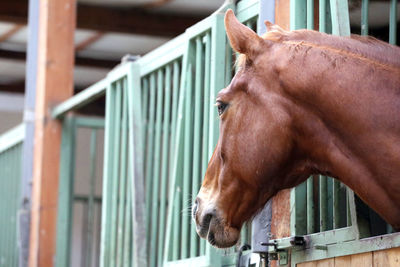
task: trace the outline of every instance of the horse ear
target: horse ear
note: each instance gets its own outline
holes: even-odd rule
[[[275,31],[282,32],[282,33],[286,31],[279,26],[279,25],[271,23],[270,21],[265,21],[264,24],[266,25],[268,33],[270,31]]]
[[[224,19],[226,31],[232,47],[235,51],[244,54],[248,55],[253,53],[258,47],[262,39],[255,32],[238,21],[234,14],[234,12],[230,9],[228,9],[225,14],[225,19]]]

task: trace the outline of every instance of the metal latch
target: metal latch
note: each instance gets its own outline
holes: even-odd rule
[[[260,244],[264,246],[268,246],[269,261],[270,260],[278,260],[278,264],[281,266],[282,265],[288,265],[289,250],[295,247],[300,247],[305,246],[305,240],[303,236],[295,236],[276,240],[272,240],[272,242],[264,243]]]

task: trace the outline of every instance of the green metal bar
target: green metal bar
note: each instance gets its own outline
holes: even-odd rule
[[[327,4],[327,0],[319,0],[319,31],[322,32],[326,33],[327,32],[326,27],[326,23],[327,21],[326,16]]]
[[[80,225],[82,225],[81,229],[80,230],[80,236],[82,237],[81,242],[81,250],[82,255],[87,255],[87,241],[85,237],[87,235],[88,215],[88,202],[84,202],[83,204],[82,202],[82,216]],[[86,261],[86,257],[81,256],[80,259],[80,266],[85,266]]]
[[[369,15],[369,0],[362,0],[361,11],[361,35],[368,35],[369,31],[368,19]]]
[[[190,62],[187,72],[187,84],[185,102],[186,100],[185,111],[185,120],[184,143],[184,153],[183,174],[182,199],[182,208],[183,212],[181,220],[182,227],[181,248],[181,258],[185,258],[189,257],[190,242],[189,235],[189,224],[190,216],[188,215],[189,211],[190,188],[191,184],[190,177],[191,164],[192,160],[191,154],[193,142],[192,129],[191,130],[192,122],[192,108],[191,110],[193,85],[192,80],[192,65]]]
[[[88,211],[87,234],[87,252],[85,266],[92,266],[92,252],[93,248],[92,248],[94,220],[94,198],[96,182],[96,169],[97,135],[97,130],[91,130],[90,151],[90,189],[88,201]]]
[[[202,104],[203,100],[202,95],[203,84],[202,82],[204,77],[203,68],[203,46],[202,41],[200,36],[196,38],[196,57],[195,80],[194,116],[194,128],[192,164],[192,203],[194,203],[196,197],[199,190],[200,184],[200,165],[201,138],[200,134],[202,130],[201,126],[202,124],[202,113],[203,115]],[[198,256],[199,243],[199,239],[196,231],[196,227],[194,223],[191,223],[190,237],[190,257]]]
[[[338,180],[334,179],[333,180],[333,228],[335,229],[339,228],[340,220],[340,204],[339,200],[340,192],[340,183]]]
[[[133,262],[131,262],[131,247],[133,246],[132,241],[131,232],[132,224],[132,220],[131,209],[132,211],[131,199],[132,193],[130,189],[131,188],[131,184],[132,178],[128,175],[127,184],[127,190],[125,206],[125,210],[124,212],[126,216],[125,215],[124,230],[124,235],[123,256],[123,267],[132,266]],[[129,163],[127,167],[127,169],[131,168]],[[129,162],[131,162],[129,155],[128,156]],[[128,172],[128,174],[131,173],[132,172]]]
[[[154,128],[155,106],[156,91],[155,84],[155,75],[153,72],[150,76],[150,92],[149,113],[149,117],[147,130],[148,130],[147,138],[146,159],[146,164],[145,173],[146,181],[145,185],[146,195],[145,199],[146,209],[146,220],[147,230],[146,239],[150,241],[150,228],[151,224],[150,220],[151,216],[151,202],[152,196],[151,191],[152,193],[153,168],[152,168],[154,148]],[[146,245],[150,246],[150,242]],[[148,247],[148,251],[151,249]]]
[[[307,24],[307,18],[306,14],[307,8],[307,0],[290,0],[290,29],[293,30],[305,28]]]
[[[160,205],[160,211],[159,232],[158,241],[157,258],[159,263],[163,262],[162,260],[164,253],[165,220],[166,214],[167,189],[168,173],[169,157],[168,153],[169,149],[170,126],[171,106],[171,65],[167,65],[165,69],[165,95],[164,100],[163,123],[162,160],[161,174]]]
[[[327,229],[327,222],[328,218],[327,213],[328,206],[327,205],[327,197],[328,199],[327,192],[327,177],[320,174],[319,179],[319,192],[320,212],[320,232],[326,231]]]
[[[332,29],[332,34],[342,36],[350,36],[350,24],[349,15],[348,4],[347,0],[330,0],[331,13]]]
[[[104,95],[106,91],[107,83],[107,79],[103,79],[77,94],[65,101],[55,107],[52,112],[52,118],[60,118],[70,111],[75,110],[86,105],[91,102]]]
[[[76,129],[74,117],[66,117],[63,122],[61,147],[60,166],[60,173],[58,206],[57,223],[56,259],[56,267],[70,266],[70,252],[72,223],[73,209],[74,174],[75,164],[75,151]]]
[[[208,153],[209,149],[209,130],[210,108],[210,102],[213,100],[210,100],[210,76],[211,54],[211,34],[209,30],[205,36],[205,60],[204,83],[204,91],[203,124],[203,131],[202,138],[203,136],[202,145],[202,178],[204,178],[207,167],[209,159]],[[200,241],[200,254],[203,255],[205,254],[206,241],[202,238]]]
[[[307,220],[306,216],[307,212],[307,196],[306,198],[307,192],[307,182],[303,182],[303,183],[299,185],[291,191],[291,204],[294,208],[291,211],[291,235],[305,235],[307,231]]]
[[[177,201],[176,205],[169,205],[168,208],[167,229],[173,229],[173,231],[167,231],[166,234],[165,244],[164,261],[168,261],[171,257],[179,253],[180,249],[179,247],[180,242],[176,240],[178,235],[181,233],[179,227],[177,232],[176,227],[180,222],[179,217],[175,221],[176,212],[181,210],[180,203],[181,191],[182,169],[183,171],[182,156],[183,150],[184,122],[183,118],[185,93],[186,70],[188,66],[188,55],[191,49],[188,41],[186,44],[186,52],[182,59],[181,75],[180,77],[178,106],[176,120],[176,131],[173,140],[173,158],[169,194],[168,199],[169,203],[175,203]],[[179,252],[174,252],[176,248]],[[174,232],[175,236],[170,235]],[[175,246],[175,244],[179,245]]]
[[[143,140],[143,144],[147,144],[147,135],[146,133],[148,130],[149,121],[148,116],[148,104],[150,92],[149,91],[149,82],[147,77],[142,79],[142,95],[143,101],[142,99],[143,107],[142,113],[143,115],[143,134],[142,132]]]
[[[163,80],[163,71],[159,70],[157,74],[157,96],[156,119],[155,138],[155,142],[153,164],[154,169],[153,174],[152,200],[151,231],[150,251],[156,252],[157,246],[157,239],[159,203],[160,175],[161,148],[161,139],[162,119],[164,91]],[[157,257],[150,257],[150,266],[157,266]]]
[[[175,145],[175,137],[177,129],[178,104],[179,86],[180,69],[179,62],[175,61],[173,65],[173,92],[172,111],[171,134],[171,147],[170,158],[172,159],[175,157],[174,153]],[[178,191],[176,197],[172,201],[172,205],[168,205],[171,207],[174,206],[173,214],[168,215],[173,218],[174,223],[173,224],[173,228],[172,230],[174,234],[171,236],[174,236],[173,243],[170,255],[164,255],[164,262],[168,259],[177,260],[179,256],[179,241],[178,236],[180,225],[179,210],[180,212],[180,191]],[[173,165],[174,161],[170,160],[170,175],[172,176]],[[167,249],[170,247],[167,243]]]
[[[391,0],[390,9],[390,14],[389,33],[389,43],[395,45],[396,45],[397,41],[397,8],[398,0]]]
[[[131,254],[132,265],[137,266],[148,266],[147,249],[146,229],[145,212],[145,197],[144,176],[143,168],[144,162],[144,146],[141,128],[143,130],[141,98],[140,67],[138,63],[134,62],[135,63],[127,63],[128,67],[127,85],[129,114],[128,118],[129,126],[129,146],[128,150],[129,156],[129,172],[128,176],[131,181],[129,188],[132,196],[132,223],[132,241]]]
[[[308,177],[306,188],[307,186],[307,234],[313,233],[315,231],[314,222],[314,200],[313,198],[314,196],[313,192],[314,188],[313,183],[313,179],[312,175],[309,179]]]
[[[103,176],[103,190],[102,194],[103,198],[102,205],[101,231],[100,258],[100,267],[109,267],[110,247],[110,237],[109,233],[110,229],[110,210],[112,187],[113,159],[114,149],[113,142],[115,133],[113,130],[115,126],[116,121],[114,120],[115,112],[114,106],[115,98],[115,91],[112,85],[110,83],[107,87],[106,98],[106,114],[104,144],[104,160],[103,167],[104,165]]]
[[[307,18],[307,29],[314,29],[314,0],[307,0],[307,12],[306,10]]]
[[[118,166],[120,161],[121,139],[120,131],[121,127],[121,120],[122,106],[121,108],[122,100],[122,89],[119,81],[115,83],[115,87],[116,95],[114,105],[115,111],[115,115],[113,119],[116,121],[113,129],[116,133],[114,136],[114,142],[113,169],[112,180],[111,211],[109,216],[111,216],[110,235],[110,266],[116,266],[116,245],[117,233],[117,208],[118,196],[119,174],[120,174]]]
[[[122,114],[121,137],[120,162],[119,165],[120,172],[120,176],[118,178],[119,182],[118,205],[118,210],[117,243],[117,267],[122,266],[123,254],[123,248],[122,246],[124,237],[123,233],[124,225],[124,210],[126,198],[127,170],[127,161],[128,135],[128,95],[126,83],[126,78],[124,78],[122,82],[124,83],[121,89],[122,91]]]
[[[105,122],[103,118],[97,118],[81,116],[75,116],[75,121],[76,127],[80,128],[97,129],[104,129],[105,125]]]
[[[25,124],[21,124],[0,135],[0,154],[14,146],[19,143],[23,141],[25,137]]]

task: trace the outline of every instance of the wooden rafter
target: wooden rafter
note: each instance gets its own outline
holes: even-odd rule
[[[190,15],[179,15],[152,13],[146,8],[129,8],[97,6],[82,4],[77,4],[77,28],[100,31],[107,32],[116,32],[134,34],[139,34],[156,36],[173,37],[185,31],[185,29],[204,18],[206,16]],[[28,0],[1,0],[0,9],[0,21],[5,21],[15,23],[26,24],[27,20]],[[165,0],[159,0],[161,5]]]
[[[16,25],[15,25],[10,29],[4,33],[5,34],[0,35],[0,42],[3,42],[7,40],[17,33],[19,31],[24,27],[24,25],[18,24]]]
[[[75,47],[75,51],[78,52],[83,50],[92,44],[96,42],[101,39],[104,36],[104,32],[97,32],[95,33],[76,45]]]
[[[116,66],[116,65],[120,63],[120,61],[116,60],[102,59],[98,59],[86,57],[75,55],[75,65],[80,66],[92,67],[99,68],[112,68]],[[0,58],[10,59],[17,60],[25,60],[26,58],[26,53],[21,51],[17,51],[2,49],[0,49]]]

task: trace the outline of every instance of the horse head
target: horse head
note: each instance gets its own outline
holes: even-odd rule
[[[256,214],[272,196],[282,189],[293,186],[293,179],[287,179],[300,173],[305,177],[304,165],[296,161],[297,155],[291,132],[292,119],[287,109],[289,103],[278,91],[280,87],[279,81],[274,64],[269,64],[275,45],[269,40],[259,37],[256,33],[239,22],[230,9],[225,16],[225,26],[232,48],[241,54],[239,61],[239,69],[229,85],[218,94],[216,102],[220,119],[220,136],[214,152],[208,166],[202,186],[193,207],[193,217],[196,223],[198,234],[217,247],[228,247],[236,244],[243,223]],[[279,27],[275,30],[283,31]]]

